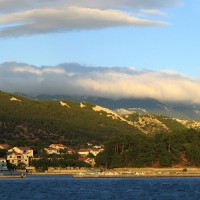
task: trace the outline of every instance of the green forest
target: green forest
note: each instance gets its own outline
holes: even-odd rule
[[[130,167],[170,167],[178,165],[181,166],[200,166],[200,131],[189,129],[191,130],[180,131],[168,133],[163,133],[152,135],[143,135],[139,134],[131,135],[125,135],[122,137],[115,137],[113,138],[105,144],[105,149],[102,153],[98,154],[96,158],[96,162],[97,166],[107,167],[111,168]]]
[[[49,144],[52,142],[58,142],[69,145],[76,145],[88,142],[98,144],[103,143],[113,136],[134,133],[140,133],[141,131],[135,127],[130,125],[126,122],[106,116],[108,115],[105,111],[96,112],[92,109],[95,105],[88,103],[84,103],[85,107],[81,108],[79,103],[68,101],[62,101],[69,106],[61,106],[59,101],[35,100],[3,92],[0,92],[0,142],[13,142],[13,140],[22,141],[43,141]],[[21,101],[11,101],[12,96]]]

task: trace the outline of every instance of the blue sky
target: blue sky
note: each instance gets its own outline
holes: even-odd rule
[[[118,25],[114,27],[108,25],[108,27],[99,29],[94,26],[88,29],[70,30],[66,30],[61,33],[54,31],[43,34],[39,33],[27,36],[22,34],[18,36],[10,34],[0,37],[0,63],[8,61],[14,61],[26,63],[38,66],[45,65],[55,65],[68,62],[76,62],[82,64],[96,66],[115,66],[126,67],[133,66],[139,69],[144,69],[161,70],[168,69],[173,70],[194,76],[199,76],[198,71],[200,67],[200,61],[198,53],[200,50],[200,41],[199,37],[200,31],[199,21],[200,17],[200,8],[198,0],[184,1],[179,2],[175,5],[167,6],[158,6],[147,8],[150,10],[159,10],[164,16],[146,14],[145,12],[143,17],[137,9],[131,7],[131,14],[140,18],[144,18],[149,20],[160,21],[169,23],[169,25],[159,26],[125,26]],[[8,16],[18,12],[22,12],[33,9],[32,7],[14,11],[7,9],[2,6],[2,16]],[[47,4],[45,8],[53,8],[59,6],[55,4],[51,6]],[[9,23],[5,23],[0,26],[2,29],[9,25]],[[90,4],[85,6],[83,2],[82,7],[90,7]],[[43,8],[44,5],[40,5],[36,8]],[[101,5],[93,6],[99,9]],[[117,7],[118,10],[125,10]],[[10,0],[10,4],[14,2]],[[148,9],[144,6],[146,10]]]
[[[200,11],[199,0],[188,1],[184,0],[80,0],[0,0],[0,90],[11,92],[19,92],[34,95],[46,94],[85,95],[115,98],[131,97],[144,98],[155,98],[162,101],[177,101],[193,103],[200,103],[200,61],[199,57],[200,47],[200,22]]]

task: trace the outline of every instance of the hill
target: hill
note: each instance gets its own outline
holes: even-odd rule
[[[166,133],[186,130],[191,128],[199,130],[200,128],[200,121],[182,120],[168,117],[158,114],[148,114],[150,113],[141,114],[135,113],[117,114],[110,110],[90,103],[82,102],[81,103],[68,100],[36,100],[29,98],[4,92],[0,92],[0,143],[9,140],[40,141],[49,143],[52,142],[61,142],[70,145],[83,144],[88,142],[103,143],[114,136],[121,136],[127,134],[133,135],[136,134],[151,134]]]
[[[91,142],[100,143],[105,141],[113,136],[119,136],[125,134],[141,134],[142,132],[132,124],[125,119],[109,110],[90,103],[80,103],[67,100],[60,101],[48,100],[35,100],[12,94],[3,92],[0,92],[0,141],[3,142],[9,140],[19,140],[30,141],[56,142],[60,142],[70,144],[82,144],[86,142]]]
[[[142,114],[153,113],[159,114],[173,118],[177,118],[187,120],[200,120],[200,105],[198,104],[181,103],[167,102],[162,102],[158,100],[149,98],[129,98],[117,99],[101,98],[97,97],[81,96],[76,96],[54,95],[41,95],[36,97],[38,99],[44,99],[42,100],[51,99],[61,100],[64,99],[69,99],[76,102],[80,102],[85,101],[105,107],[115,111],[116,112],[120,114],[133,113],[137,112],[138,113]]]
[[[182,120],[175,119],[158,114],[142,114],[134,113],[132,114],[123,115],[127,120],[133,122],[133,124],[137,127],[143,132],[147,134],[159,133],[163,132],[167,133],[172,132],[183,131],[188,129],[189,128],[199,129],[199,126],[195,126],[191,127],[185,125],[187,124],[182,123],[181,124]],[[189,123],[189,122],[187,119],[186,121]]]
[[[51,143],[62,143],[70,146],[79,147],[83,146],[87,143],[104,144],[106,149],[96,157],[97,166],[116,167],[143,167],[154,166],[158,167],[183,166],[200,166],[200,139],[200,122],[196,121],[182,120],[168,117],[158,114],[148,114],[128,113],[119,115],[108,109],[90,103],[82,102],[81,103],[68,100],[36,100],[4,92],[0,92],[0,143],[7,143],[13,145],[28,145],[35,149],[36,153],[40,151],[45,146]]]

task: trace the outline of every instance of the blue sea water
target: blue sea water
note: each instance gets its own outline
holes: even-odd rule
[[[30,175],[23,179],[0,179],[0,200],[45,200],[90,200],[104,200],[102,199],[119,200],[134,199],[141,200],[195,200],[200,199],[200,178],[120,178],[115,178],[111,179],[107,178],[103,179],[97,179],[91,178],[85,179],[71,178],[67,175],[49,176],[50,175],[42,176]]]

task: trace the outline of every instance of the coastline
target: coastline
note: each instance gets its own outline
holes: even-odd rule
[[[172,177],[200,177],[200,168],[121,168],[117,169],[112,169],[101,171],[98,169],[88,170],[84,169],[62,170],[61,169],[57,170],[51,170],[44,172],[35,172],[31,174],[36,175],[69,175],[75,178],[154,178],[159,177],[157,178]]]

